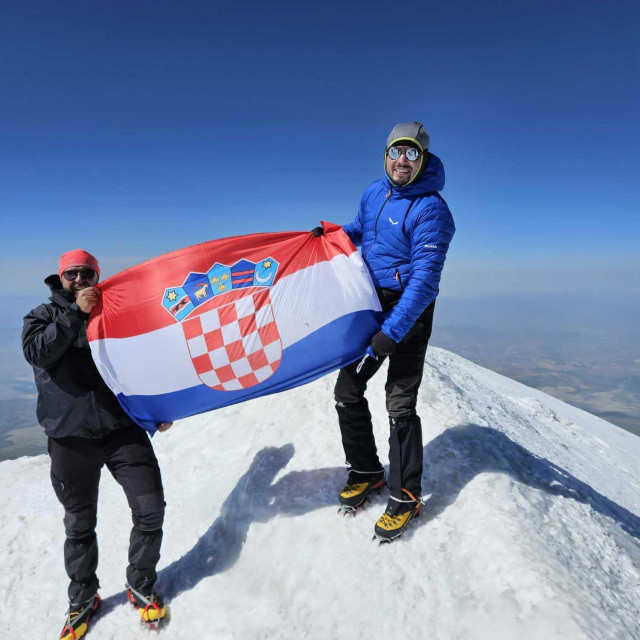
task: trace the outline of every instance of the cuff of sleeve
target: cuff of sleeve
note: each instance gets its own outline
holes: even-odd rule
[[[381,332],[383,333],[392,340],[396,343],[400,343],[404,339],[404,335],[401,336],[397,335],[397,332],[392,331],[384,322],[381,328]]]

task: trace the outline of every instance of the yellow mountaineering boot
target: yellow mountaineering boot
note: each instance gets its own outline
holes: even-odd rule
[[[410,499],[402,500],[398,500],[390,497],[386,510],[378,520],[374,529],[374,538],[379,540],[382,543],[390,542],[404,533],[413,518],[418,517],[422,505],[421,501],[412,494],[406,489],[401,490]]]
[[[133,607],[139,611],[140,619],[141,623],[149,624],[151,628],[159,628],[162,624],[162,622],[168,612],[161,596],[154,592],[147,596],[145,596],[127,585],[127,596]]]
[[[99,609],[101,602],[100,596],[96,594],[93,598],[83,603],[75,604],[70,603],[65,625],[60,635],[60,640],[78,640],[86,634],[90,620]]]
[[[386,483],[384,469],[374,472],[361,472],[351,469],[349,475],[347,483],[339,495],[339,512],[348,513],[355,513],[357,509],[363,506],[369,494],[373,491],[380,492]]]

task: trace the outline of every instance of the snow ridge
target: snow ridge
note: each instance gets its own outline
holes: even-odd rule
[[[395,634],[433,640],[631,639],[640,637],[640,439],[600,419],[440,349],[430,347],[418,409],[424,424],[423,514],[397,543],[380,547],[371,541],[373,525],[386,503],[385,492],[354,518],[338,517],[335,498],[346,477],[332,396],[335,374],[298,389],[184,420],[153,440],[163,471],[168,507],[158,588],[170,600],[171,618],[162,638],[206,637],[248,639],[369,638]],[[47,456],[0,462],[0,629],[22,638],[26,618],[33,638],[54,637],[63,623],[66,583],[62,562],[62,512],[49,486]],[[125,600],[123,587],[129,524],[126,499],[107,473],[101,483],[98,533],[101,557],[99,571],[105,608],[87,637],[94,640],[128,637],[138,625]],[[381,459],[386,460],[388,432],[382,371],[370,384],[369,396]],[[32,616],[34,602],[39,603],[40,615]]]

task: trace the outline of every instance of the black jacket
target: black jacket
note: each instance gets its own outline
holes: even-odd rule
[[[54,274],[45,280],[52,291],[49,304],[42,304],[25,316],[22,335],[22,345],[25,358],[32,365],[38,393],[37,416],[47,435],[53,438],[70,437],[101,438],[116,429],[134,424],[121,407],[112,391],[104,383],[92,358],[86,333],[88,315],[79,309],[72,294],[63,289],[59,277]]]

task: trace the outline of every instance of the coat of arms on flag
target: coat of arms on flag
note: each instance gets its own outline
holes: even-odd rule
[[[243,259],[230,266],[216,263],[205,273],[190,273],[182,285],[165,289],[161,305],[181,324],[195,371],[202,382],[214,390],[229,391],[244,389],[261,383],[275,372],[282,358],[282,343],[271,305],[270,292],[279,264],[270,257],[255,263]]]

